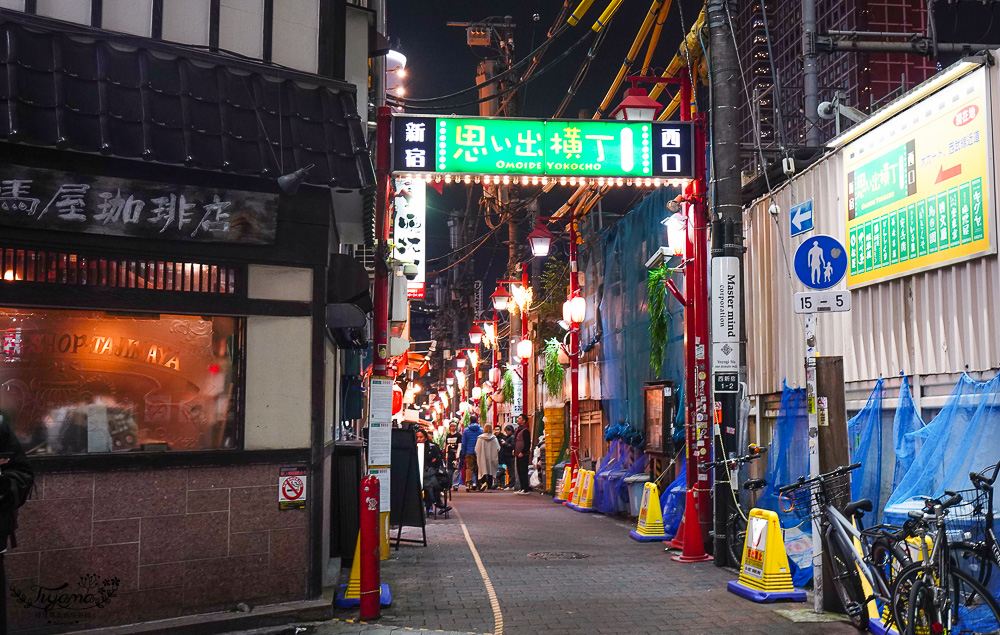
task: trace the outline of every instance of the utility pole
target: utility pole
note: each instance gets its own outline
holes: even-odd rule
[[[743,278],[743,247],[738,106],[741,81],[737,55],[728,13],[733,8],[727,0],[707,0],[707,14],[710,42],[712,141],[711,153],[712,211],[712,368],[714,401],[713,420],[722,435],[715,435],[717,460],[726,452],[717,439],[735,453],[739,419],[739,390],[746,377],[742,284]],[[730,479],[725,466],[719,466],[715,476],[715,530],[714,548],[716,566],[725,566],[726,521],[733,496],[725,490]]]
[[[818,115],[819,95],[817,60],[816,0],[802,0],[802,9],[804,101],[806,133],[806,145],[814,148],[821,144],[820,130],[817,124]],[[763,3],[767,0],[758,0]]]

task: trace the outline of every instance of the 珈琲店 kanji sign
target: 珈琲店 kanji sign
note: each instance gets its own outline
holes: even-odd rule
[[[398,173],[468,175],[504,175],[684,179],[693,178],[692,127],[691,122],[635,122],[579,120],[540,120],[501,118],[467,118],[394,115],[393,132],[393,170]]]

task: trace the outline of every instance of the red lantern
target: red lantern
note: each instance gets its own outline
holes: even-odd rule
[[[397,385],[393,385],[392,408],[392,412],[394,415],[401,412],[403,404],[403,391],[401,387]]]

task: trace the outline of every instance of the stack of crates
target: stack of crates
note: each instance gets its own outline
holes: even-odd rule
[[[566,440],[564,408],[545,408],[544,412],[545,426],[544,432],[545,436],[545,464],[548,477],[546,484],[547,489],[552,489],[552,485],[561,478],[562,474],[554,472],[558,459]]]

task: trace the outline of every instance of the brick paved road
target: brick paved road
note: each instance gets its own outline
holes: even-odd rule
[[[725,583],[735,575],[710,563],[682,564],[672,561],[659,543],[639,543],[628,538],[629,524],[597,514],[581,514],[556,505],[547,496],[517,496],[506,492],[472,493],[456,493],[454,504],[466,524],[494,587],[502,613],[504,634],[655,633],[737,633],[741,635],[826,634],[849,634],[857,632],[845,623],[795,624],[773,612],[775,608],[801,608],[805,605],[758,605],[726,592]],[[390,583],[394,604],[384,610],[380,625],[481,633],[494,633],[494,616],[483,580],[465,540],[457,514],[449,520],[429,520],[428,547],[404,546],[382,565],[383,581]],[[529,559],[529,552],[583,552],[590,557],[573,560]],[[312,632],[339,633],[333,623]],[[358,614],[343,611],[344,618]]]

